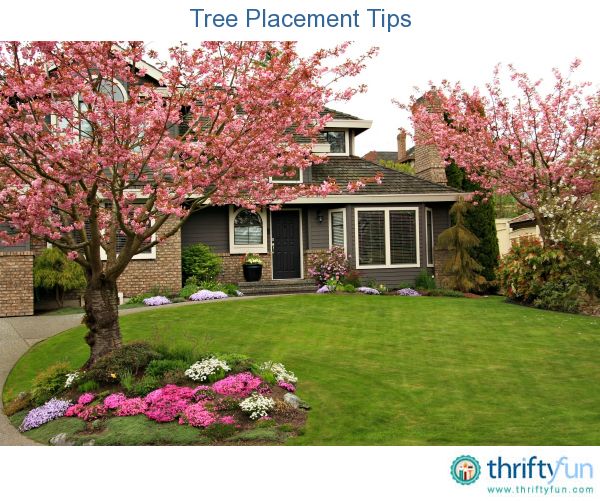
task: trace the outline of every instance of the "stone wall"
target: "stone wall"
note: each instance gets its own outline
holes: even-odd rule
[[[149,290],[156,286],[175,292],[180,290],[182,286],[181,257],[181,233],[179,230],[175,235],[156,246],[156,259],[135,259],[131,261],[124,272],[118,280],[118,290],[123,293],[125,297],[130,297]],[[159,237],[173,228],[176,222],[167,221],[158,233]]]
[[[15,252],[0,253],[0,317],[4,317],[33,315],[34,311],[33,278],[33,253],[29,251]]]

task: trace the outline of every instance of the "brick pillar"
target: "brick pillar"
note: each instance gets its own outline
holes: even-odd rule
[[[22,252],[5,252],[0,253],[0,317],[23,316],[34,315],[33,269],[33,260],[34,256],[33,252],[27,251]]]
[[[435,281],[438,287],[444,288],[446,281],[449,276],[444,270],[445,265],[449,257],[449,251],[436,249],[434,252],[434,263],[435,267],[434,269]]]

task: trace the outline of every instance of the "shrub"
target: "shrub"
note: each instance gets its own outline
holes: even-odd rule
[[[221,441],[226,439],[234,435],[237,431],[235,424],[221,423],[216,423],[204,430],[204,435],[214,441]]]
[[[19,394],[16,398],[7,403],[3,410],[7,416],[11,416],[31,406],[32,402],[31,398],[31,394],[28,392],[24,392]]]
[[[512,249],[502,260],[498,273],[501,288],[508,297],[518,302],[546,309],[571,312],[581,311],[587,304],[597,302],[600,295],[600,258],[598,249],[594,246],[566,242],[552,246],[544,247],[536,239],[524,239]]]
[[[57,395],[65,389],[65,384],[68,374],[72,372],[70,366],[66,363],[57,363],[47,368],[35,377],[31,391],[32,400],[35,404],[40,405]]]
[[[162,379],[166,373],[173,371],[185,371],[189,365],[183,360],[160,359],[156,359],[151,361],[146,368],[145,373],[145,377],[152,377],[156,379]]]
[[[66,291],[84,288],[86,285],[86,280],[82,268],[76,263],[68,259],[62,251],[55,247],[51,247],[44,250],[39,256],[35,258],[33,268],[34,282],[33,286],[55,291],[55,298],[58,306],[62,308],[64,295]]]
[[[158,306],[168,304],[172,303],[171,302],[167,297],[163,296],[151,296],[153,297],[143,299],[143,303],[147,306]]]
[[[415,288],[422,290],[428,290],[435,289],[436,287],[435,279],[428,270],[422,270],[419,274],[415,280]]]
[[[356,288],[361,286],[361,277],[360,273],[356,270],[349,270],[345,276],[341,277],[340,281],[345,285],[351,285]]]
[[[198,284],[194,281],[193,283],[186,283],[184,287],[182,288],[178,294],[179,297],[184,299],[187,300],[192,294],[196,293],[199,289],[199,288]]]
[[[247,397],[259,388],[263,382],[259,377],[253,376],[249,371],[237,374],[231,375],[219,381],[215,382],[212,386],[213,390],[220,395],[231,396],[240,398]]]
[[[333,279],[339,282],[349,272],[349,264],[343,247],[333,247],[327,251],[320,251],[309,255],[307,262],[309,275],[316,280],[319,285],[324,285],[328,280]]]
[[[144,376],[142,379],[132,385],[130,392],[136,396],[144,396],[153,391],[161,385],[160,379],[152,376]]]
[[[270,372],[274,375],[277,382],[282,381],[289,383],[297,383],[298,379],[293,372],[287,370],[283,364],[279,363],[275,363],[271,361],[267,361],[260,365],[259,368],[262,371],[266,371]]]
[[[342,285],[337,289],[341,291],[343,292],[352,293],[353,293],[356,291],[356,287],[352,284],[348,283],[349,284]]]
[[[220,258],[212,252],[208,246],[203,244],[196,244],[186,247],[182,252],[182,270],[185,278],[192,277],[199,281],[208,280],[213,280],[220,274],[222,267],[222,263]]]
[[[153,297],[152,293],[147,292],[145,293],[141,293],[132,297],[127,300],[127,304],[143,304],[144,300]]]
[[[128,371],[135,375],[147,366],[152,360],[162,358],[162,355],[154,350],[149,344],[138,342],[124,345],[98,360],[88,372],[88,377],[96,381],[109,383],[117,381],[120,374],[124,374]]]

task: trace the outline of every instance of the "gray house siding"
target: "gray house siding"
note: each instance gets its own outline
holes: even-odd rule
[[[182,226],[182,248],[199,243],[207,244],[213,252],[220,253],[229,252],[228,207],[209,207],[191,215],[187,222]]]

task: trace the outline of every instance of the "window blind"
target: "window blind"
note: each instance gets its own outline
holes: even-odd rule
[[[417,262],[416,235],[416,215],[414,211],[398,210],[394,210],[389,212],[391,264],[412,264]]]
[[[358,214],[358,220],[359,260],[359,265],[386,265],[385,239],[385,211],[360,211]]]

